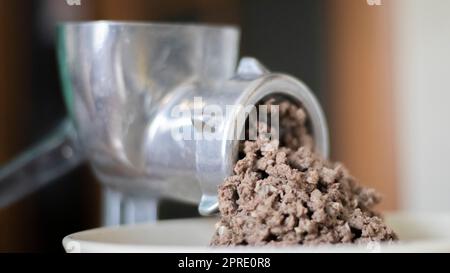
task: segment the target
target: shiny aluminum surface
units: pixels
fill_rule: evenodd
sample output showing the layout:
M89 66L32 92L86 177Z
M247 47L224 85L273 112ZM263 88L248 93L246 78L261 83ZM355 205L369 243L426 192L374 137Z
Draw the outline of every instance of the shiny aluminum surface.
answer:
M328 157L328 134L326 121L319 104L309 89L302 82L288 75L270 72L254 58L242 58L237 67L239 44L239 32L236 28L224 26L165 24L101 21L62 24L58 29L58 56L65 100L69 115L67 133L59 137L62 144L31 154L24 164L12 164L3 170L5 181L0 181L0 185L12 185L11 179L21 177L25 164L29 170L41 159L60 150L66 139L71 140L74 157L68 159L64 170L68 170L86 158L104 186L104 224L129 223L154 219L155 200L163 197L199 204L200 214L207 215L217 212L217 188L224 178L230 175L237 156L239 140L228 138L239 113L233 111L214 128L220 137L212 140L200 139L181 139L174 137L173 131L187 128L197 132L196 121L208 127L208 122L196 114L195 98L201 98L204 105L218 105L225 109L227 105L257 105L262 99L274 96L282 96L302 105L308 113L317 151ZM59 164L47 164L45 170L33 168L43 174L63 165L65 161L54 157ZM195 114L190 117L174 116L173 111L177 106ZM35 175L26 183L44 184L37 177L47 177L50 181L54 176ZM10 189L25 188L7 186L1 194L11 196L21 196L17 191L13 194Z

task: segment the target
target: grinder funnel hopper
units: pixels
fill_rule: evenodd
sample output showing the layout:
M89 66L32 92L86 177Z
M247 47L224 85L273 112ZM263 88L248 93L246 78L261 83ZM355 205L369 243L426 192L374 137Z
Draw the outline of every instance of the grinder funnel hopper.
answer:
M77 163L87 159L104 187L104 224L118 224L149 220L155 217L154 206L156 199L163 197L199 204L200 213L207 215L217 211L217 186L230 174L237 157L238 140L230 140L227 135L233 125L237 113L232 113L216 125L215 132L224 137L212 140L200 139L180 139L173 136L174 129L190 127L194 131L198 129L194 126L197 115L190 118L172 115L176 107L195 113L193 99L201 97L203 105L257 105L263 98L282 96L301 104L308 114L317 151L328 156L328 135L326 122L319 104L307 87L296 79L285 74L271 73L253 58L243 58L237 67L239 32L236 28L225 26L132 23L100 21L96 22L66 23L58 28L58 55L65 99L69 117L64 123L68 129L59 131L59 142L32 155L33 160L17 165L10 165L0 172L0 185L9 179L9 186L16 173L23 171L23 166L32 164L48 154L71 150L66 160L49 160L44 172L52 169L52 164L72 161ZM39 186L61 173L45 176L35 176L41 181L29 182ZM7 194L9 188L0 186L0 195ZM71 164L65 171L77 164Z

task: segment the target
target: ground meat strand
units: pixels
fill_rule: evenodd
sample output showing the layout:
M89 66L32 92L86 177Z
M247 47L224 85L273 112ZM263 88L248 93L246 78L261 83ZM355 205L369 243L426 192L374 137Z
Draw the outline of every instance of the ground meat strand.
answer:
M381 201L379 194L374 190L359 186L342 164L329 162L312 151L313 143L306 126L307 118L303 109L289 102L282 102L280 106L280 126L284 129L279 141L260 136L256 141L244 141L241 150L245 156L236 163L233 176L228 177L220 187L218 193L219 201L220 219L216 226L216 230L210 245L294 245L298 244L311 245L326 243L364 243L372 241L383 241L396 240L397 236L371 208Z

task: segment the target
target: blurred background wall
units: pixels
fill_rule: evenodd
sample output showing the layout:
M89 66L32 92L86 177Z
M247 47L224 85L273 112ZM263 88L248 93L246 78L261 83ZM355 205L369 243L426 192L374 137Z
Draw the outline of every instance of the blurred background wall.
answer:
M399 171L401 179L402 199L402 207L411 210L429 211L434 210L446 211L450 210L450 173L449 169L450 143L450 83L449 79L450 71L450 1L442 0L425 1L417 0L398 0L392 8L394 24L393 35L396 93L396 104L395 111L397 120L398 136L397 140L399 152Z
M391 210L397 208L398 194L397 166L395 140L395 118L392 69L391 35L392 21L390 15L392 1L381 1L381 5L369 6L367 1L349 0L342 1L326 1L327 15L327 37L326 43L327 47L326 70L328 74L327 89L328 99L325 107L328 114L331 139L332 155L333 159L344 162L349 168L351 172L361 183L378 189L384 196L380 209Z
M143 0L81 0L81 6L68 6L65 0L0 0L0 165L6 162L51 130L65 114L55 57L54 30L56 22L68 20L132 20L178 22L223 23L238 25L242 31L241 55L250 55L257 58L272 70L286 72L303 80L314 91L325 110L330 129L332 149L332 159L344 162L362 184L376 188L385 196L379 210L450 208L450 202L446 197L450 192L449 175L445 168L450 147L445 141L450 135L449 113L446 74L450 59L449 20L446 14L450 11L449 2L445 0L381 0L381 6L369 6L367 0ZM49 186L9 207L0 209L0 251L61 251L61 238L69 233L99 226L99 187L88 166L82 166ZM159 207L162 218L197 216L195 207L166 202Z

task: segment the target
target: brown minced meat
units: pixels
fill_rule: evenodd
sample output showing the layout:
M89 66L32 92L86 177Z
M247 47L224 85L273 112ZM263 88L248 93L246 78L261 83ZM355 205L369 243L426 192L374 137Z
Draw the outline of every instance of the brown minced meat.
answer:
M397 240L396 234L385 224L380 216L371 209L380 201L380 196L375 190L360 186L342 164L329 162L313 151L313 141L307 129L307 117L302 108L288 102L279 103L280 127L283 131L279 140L271 139L267 135L261 134L256 141L244 141L241 150L243 156L235 165L233 175L225 179L218 192L220 216L211 244L218 246L251 245L312 245L324 243L364 243L372 241L388 241Z

